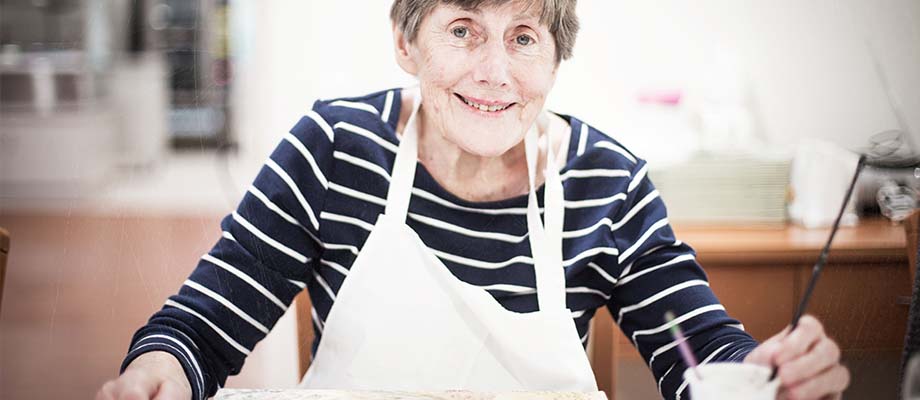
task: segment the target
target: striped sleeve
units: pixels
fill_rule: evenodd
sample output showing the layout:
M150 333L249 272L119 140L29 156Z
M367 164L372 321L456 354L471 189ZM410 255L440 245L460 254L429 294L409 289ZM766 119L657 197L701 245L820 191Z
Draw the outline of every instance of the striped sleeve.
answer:
M323 246L319 238L319 216L323 208L332 167L333 139L331 127L314 107L281 141L266 162L236 209L222 220L220 238L210 251L202 257L177 294L170 297L162 308L134 336L121 370L139 355L152 350L165 351L175 356L183 366L193 391L193 399L202 399L214 395L230 375L238 374L246 357L285 312L294 298L312 279L313 262L320 259Z
M642 160L638 160L631 174L632 178L624 189L626 199L613 218L619 228L612 231L613 239L619 251L616 282L608 308L622 330L646 361L654 375L660 392L667 399L690 398L683 376L686 366L681 359L675 341L669 331L671 324L665 322L663 317L666 311L672 311L676 317L674 323L679 323L700 362L741 361L757 344L744 330L739 322L729 317L710 288L706 275L696 260L694 249L676 239L668 220L665 206L657 191L647 177L647 164Z

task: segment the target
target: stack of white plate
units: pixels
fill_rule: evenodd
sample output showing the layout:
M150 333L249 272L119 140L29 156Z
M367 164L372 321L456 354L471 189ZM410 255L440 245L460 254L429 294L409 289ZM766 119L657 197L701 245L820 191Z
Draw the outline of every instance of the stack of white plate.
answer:
M708 223L781 223L787 221L786 205L791 159L785 155L767 154L717 154L709 153L700 155L679 163L658 167L650 165L649 177L658 189L666 204L671 222Z

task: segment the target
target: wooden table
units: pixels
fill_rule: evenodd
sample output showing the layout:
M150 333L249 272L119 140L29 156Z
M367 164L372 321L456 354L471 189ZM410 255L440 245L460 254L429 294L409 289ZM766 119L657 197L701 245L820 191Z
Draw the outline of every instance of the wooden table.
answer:
M882 354L899 355L903 345L908 308L905 301L911 293L904 227L879 219L863 220L858 227L842 227L835 238L828 261L808 307L808 312L822 320L829 335L839 343L844 352L844 359ZM698 259L708 275L712 288L730 315L740 320L755 339L762 341L783 329L789 322L811 275L812 268L829 234L829 229L807 229L792 225L749 227L676 226L674 228L678 238L698 251ZM612 323L608 313L600 311L595 319L593 357L599 387L611 394L616 380L616 364L621 360L640 357L629 342Z
M587 393L561 392L520 392L486 393L463 391L433 392L401 392L367 391L314 390L286 389L256 390L238 389L223 389L218 392L213 399L220 400L372 400L525 400L605 400L603 392Z

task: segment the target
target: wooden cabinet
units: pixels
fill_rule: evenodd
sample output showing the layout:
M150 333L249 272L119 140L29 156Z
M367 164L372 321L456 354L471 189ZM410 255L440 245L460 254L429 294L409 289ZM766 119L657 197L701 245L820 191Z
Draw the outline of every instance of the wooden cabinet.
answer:
M806 311L822 320L829 336L837 340L844 352L844 361L859 364L859 360L898 359L902 350L908 309L904 302L911 292L904 227L883 220L865 220L855 227L842 227L838 232L831 250L829 259ZM697 249L698 259L708 275L712 288L731 316L741 321L755 339L762 341L783 329L790 321L812 273L812 268L829 234L829 229L807 229L795 226L731 227L699 227L678 225L674 227L678 238ZM594 346L592 356L597 359L599 350L611 352L600 356L601 362L607 357L613 360L609 365L595 362L599 383L608 394L615 381L617 364L626 359L639 359L639 355L606 315L599 314L594 326L597 338L614 337L616 341L611 347ZM853 366L854 384L860 380Z
M840 228L830 252L829 260L819 280L807 311L822 320L828 333L838 341L844 350L856 349L899 350L903 344L907 307L900 303L911 293L904 228L882 220L867 220L856 227ZM712 230L688 227L676 227L678 237L697 248L699 261L709 275L713 289L731 315L739 319L756 339L763 340L777 332L788 324L811 276L813 266L829 233L829 229L812 230L790 226L777 229L728 229Z

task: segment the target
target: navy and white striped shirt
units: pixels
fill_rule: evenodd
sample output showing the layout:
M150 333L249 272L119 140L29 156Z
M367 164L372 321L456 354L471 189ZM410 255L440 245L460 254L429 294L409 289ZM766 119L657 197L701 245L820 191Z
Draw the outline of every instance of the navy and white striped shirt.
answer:
M167 351L177 357L186 371L196 399L215 393L229 375L237 374L251 350L266 335L301 290L308 289L313 305L314 351L322 337L324 321L351 266L384 206L399 139L395 131L402 103L399 88L361 97L317 102L273 151L236 210L222 221L222 236L180 289L135 335L122 369L137 356L151 350ZM561 172L565 196L563 252L568 307L582 341L586 342L589 322L598 308L605 305L648 363L665 398L689 397L682 378L685 367L662 317L666 310L673 310L697 356L706 362L741 360L757 343L728 315L713 294L691 248L675 238L667 219L665 205L646 176L647 165L615 141L574 117L564 116L571 128L565 165ZM533 265L527 234L527 195L491 202L468 202L449 193L419 164L417 169L407 222L457 278L487 290L507 309L519 312L537 311ZM536 193L542 206L542 188Z

